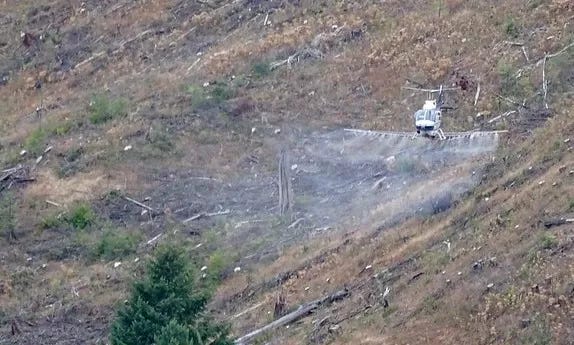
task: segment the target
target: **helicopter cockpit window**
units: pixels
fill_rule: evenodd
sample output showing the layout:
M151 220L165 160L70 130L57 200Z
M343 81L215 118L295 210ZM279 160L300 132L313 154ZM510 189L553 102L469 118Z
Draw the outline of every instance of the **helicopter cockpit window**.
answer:
M419 110L415 113L415 119L416 121L425 120L434 121L436 120L436 116L434 112L431 110L421 110L423 109Z
M425 120L425 111L423 110L420 110L416 111L415 115L415 119L416 121Z

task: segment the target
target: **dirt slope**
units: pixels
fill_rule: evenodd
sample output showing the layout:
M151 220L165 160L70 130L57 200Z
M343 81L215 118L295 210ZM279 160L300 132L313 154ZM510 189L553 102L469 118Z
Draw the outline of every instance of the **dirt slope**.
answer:
M340 344L571 344L573 303L572 224L545 229L540 221L573 213L571 132L574 128L574 6L570 0L492 1L336 1L176 0L71 2L59 0L21 1L0 2L0 161L3 172L0 183L0 344L34 344L41 341L57 344L105 343L114 306L122 301L131 279L141 271L141 262L153 249L148 240L184 242L195 262L223 280L211 306L218 317L231 322L236 337L272 321L275 299L282 293L288 309L345 287L351 291L350 298L319 310L309 317L257 340L275 344L325 343ZM508 135L441 145L349 135L342 128L411 131L413 113L424 97L400 88L405 85L435 86L441 83L462 89L450 95L443 126L450 131L509 129ZM294 209L282 216L278 208L277 168L280 149L286 149ZM127 197L146 203L148 210L128 201ZM388 287L387 306L381 296Z

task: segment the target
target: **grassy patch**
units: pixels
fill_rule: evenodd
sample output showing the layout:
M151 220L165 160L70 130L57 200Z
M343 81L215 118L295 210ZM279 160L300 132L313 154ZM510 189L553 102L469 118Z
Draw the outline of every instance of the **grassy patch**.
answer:
M14 214L14 197L10 194L4 194L0 200L0 231L3 236L9 241L16 239L15 230L16 224L16 220Z
M539 243L541 248L544 249L550 249L554 248L559 245L559 240L554 235L547 233L545 233L540 236Z
M88 204L83 203L79 203L64 217L65 221L76 230L83 230L96 223L96 214Z
M105 231L103 235L96 244L94 250L94 255L95 257L107 260L112 260L124 257L135 252L140 238L136 235L130 233L126 233L119 229Z
M105 123L115 118L122 117L127 115L127 102L120 98L113 99L103 95L99 95L93 97L90 103L89 110L89 118L91 123L96 125Z
M219 82L206 87L195 85L189 85L186 90L189 95L190 95L191 105L194 110L202 110L218 106L235 96L235 87L223 82Z
M526 334L521 337L521 344L536 345L548 345L552 344L552 334L550 328L545 320L539 317L537 317L530 326L526 332Z
M53 123L49 126L48 132L52 135L58 136L62 136L66 135L71 132L75 125L74 121L68 120L67 120L59 122Z
M450 258L446 250L441 250L439 251L429 251L424 254L422 258L422 262L423 268L433 273L440 273L449 262Z
M169 133L165 130L161 128L152 130L147 139L152 148L160 152L165 153L173 151L177 147L173 139L173 135Z
M38 155L42 154L45 148L45 144L47 137L47 133L43 128L39 127L30 133L26 139L24 145L25 149L32 155Z
M267 76L271 73L271 69L269 63L265 62L257 62L252 66L251 70L253 75L257 78L262 78Z
M74 147L58 155L62 158L57 173L60 178L68 177L73 175L82 169L81 158L84 155L85 151L83 147Z
M518 38L520 34L520 29L516 21L513 17L507 17L504 23L504 30L506 35L511 38Z
M438 299L433 296L428 296L424 298L422 305L422 309L427 313L431 314L437 311L439 307L439 303Z

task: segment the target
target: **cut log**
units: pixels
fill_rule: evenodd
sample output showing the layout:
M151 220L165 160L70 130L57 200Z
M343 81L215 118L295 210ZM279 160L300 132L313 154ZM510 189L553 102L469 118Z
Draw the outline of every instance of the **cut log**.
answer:
M123 198L128 201L151 212L154 212L154 209L142 203L128 197L124 196Z
M239 338L235 342L236 345L243 345L247 344L256 337L266 332L281 326L287 325L307 316L321 306L331 304L347 297L351 294L347 289L343 289L332 294L308 303L302 305L296 310L284 316L279 319L268 324Z
M545 220L544 221L544 225L547 229L548 228L555 226L558 226L570 223L574 223L574 218L567 218L563 217L561 218L553 218Z

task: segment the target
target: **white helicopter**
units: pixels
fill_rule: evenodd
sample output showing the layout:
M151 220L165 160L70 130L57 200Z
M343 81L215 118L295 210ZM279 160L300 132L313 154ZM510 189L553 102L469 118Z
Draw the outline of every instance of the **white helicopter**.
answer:
M445 89L441 85L439 89L420 89L405 87L406 89L418 91L423 91L429 93L422 108L416 111L414 115L416 132L415 137L419 135L431 138L439 138L441 141L447 138L441 128L441 119L443 107L443 91L452 91L459 90L455 88ZM433 94L438 92L438 97L433 99Z
M458 138L471 137L480 134L488 134L506 132L508 131L490 131L484 132L480 131L458 132L451 132L445 133L441 128L441 119L443 110L450 109L444 105L444 100L443 93L446 91L455 91L459 88L443 88L442 84L438 89L426 89L422 88L402 87L405 89L417 91L427 92L427 97L421 109L417 110L414 114L414 126L417 132L386 132L352 129L344 129L347 131L371 135L384 136L394 136L409 137L413 139L420 137L443 140ZM437 98L432 96L438 92Z

